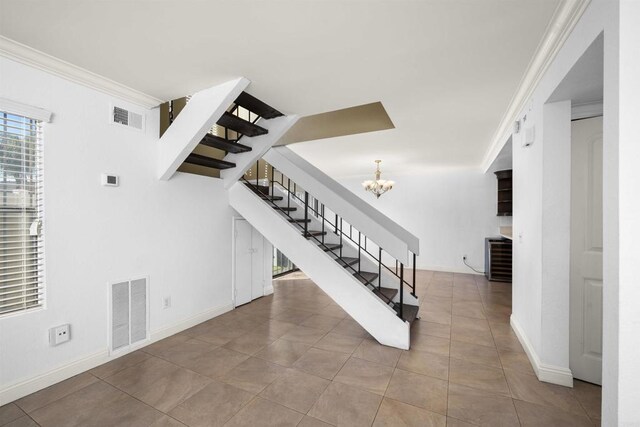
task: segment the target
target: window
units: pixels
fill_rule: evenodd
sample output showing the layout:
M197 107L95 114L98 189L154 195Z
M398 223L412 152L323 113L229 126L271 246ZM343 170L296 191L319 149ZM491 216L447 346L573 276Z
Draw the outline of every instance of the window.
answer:
M42 148L41 121L0 111L0 300L0 315L21 311L41 306L44 298L44 260L42 174Z

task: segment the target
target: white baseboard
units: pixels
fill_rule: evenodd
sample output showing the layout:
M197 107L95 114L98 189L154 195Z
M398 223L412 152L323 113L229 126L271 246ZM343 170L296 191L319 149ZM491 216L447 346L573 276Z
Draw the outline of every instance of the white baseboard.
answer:
M485 273L479 273L472 270L468 267L464 266L460 267L449 266L443 267L445 266L421 265L418 262L417 270L425 270L441 272L459 273L483 276Z
M143 346L131 347L128 351L120 352L110 357L108 348L78 359L45 373L0 389L0 406L7 404L25 396L50 386L96 367L102 364L144 347L145 346L175 334L218 316L233 309L233 305L230 303L223 306L211 309L186 319L168 327L152 332L150 340L145 342Z
M274 293L274 289L273 286L268 286L264 288L264 296L270 295Z
M567 368L550 365L545 364L541 362L539 357L520 326L513 314L510 317L510 324L524 349L531 363L535 373L539 380L541 381L573 388L573 376L571 370Z

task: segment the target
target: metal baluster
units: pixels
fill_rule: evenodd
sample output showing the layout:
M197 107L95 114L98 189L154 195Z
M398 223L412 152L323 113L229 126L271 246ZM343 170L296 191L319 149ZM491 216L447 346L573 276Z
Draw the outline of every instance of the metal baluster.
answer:
M338 234L338 216L339 215L335 214L335 223L334 221L335 229L335 233Z
M274 196L274 177L275 179L274 170L275 170L273 166L271 166L271 175L272 173L271 180L271 195Z
M362 271L361 270L361 233L359 230L358 243L358 272Z
M322 233L321 238L322 244L324 247L325 240L324 242L325 230L324 211L324 204L321 204L321 215L322 229Z
M339 254L340 258L342 258L342 254L343 238L342 220L341 216L340 219L340 243Z
M413 285L413 292L412 294L415 298L416 296L416 255L414 252L413 257L413 281L412 279Z
M403 294L404 282L403 278L404 274L403 264L401 262L400 264L400 305L399 314L400 318L404 320L403 313Z
M379 255L378 262L379 260L378 277L378 288L380 291L381 285L381 274L382 256L382 248L379 248Z
M305 237L311 237L309 236L308 235L308 198L309 196L307 191L305 191L305 205L304 224L304 233Z

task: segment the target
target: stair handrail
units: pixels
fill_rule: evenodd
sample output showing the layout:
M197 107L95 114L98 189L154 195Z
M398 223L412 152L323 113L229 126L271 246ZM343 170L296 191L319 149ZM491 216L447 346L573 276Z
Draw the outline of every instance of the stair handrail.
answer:
M419 239L394 221L373 207L358 196L337 182L286 147L282 146L273 147L265 153L263 159L293 180L311 191L320 199L325 201L325 205L330 205L333 211L358 228L373 241L384 247L387 252L404 264L408 264L410 260L410 253L419 254Z

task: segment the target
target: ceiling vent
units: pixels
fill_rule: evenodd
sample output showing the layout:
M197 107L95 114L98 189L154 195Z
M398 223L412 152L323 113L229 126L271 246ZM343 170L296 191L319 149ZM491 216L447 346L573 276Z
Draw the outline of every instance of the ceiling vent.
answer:
M126 109L112 105L110 113L110 122L116 124L124 126L141 131L144 130L144 115L130 111Z

